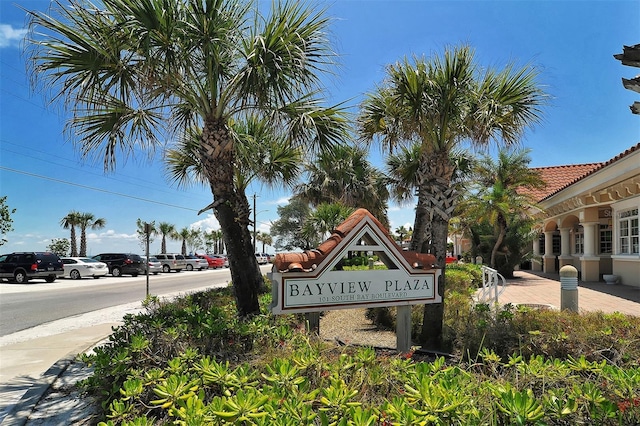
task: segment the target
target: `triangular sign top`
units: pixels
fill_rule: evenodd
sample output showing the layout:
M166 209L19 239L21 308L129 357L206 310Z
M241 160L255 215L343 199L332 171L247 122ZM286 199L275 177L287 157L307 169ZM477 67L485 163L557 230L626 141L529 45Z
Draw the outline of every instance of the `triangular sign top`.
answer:
M437 291L437 280L441 271L432 267L435 259L432 255L403 251L389 235L383 226L366 209L359 209L340 225L331 236L316 249L301 253L285 253L276 255L272 274L274 301L272 307L273 312L309 312L363 306L383 306L434 303L442 301ZM340 261L348 256L349 252L376 253L387 269L344 271L338 268Z

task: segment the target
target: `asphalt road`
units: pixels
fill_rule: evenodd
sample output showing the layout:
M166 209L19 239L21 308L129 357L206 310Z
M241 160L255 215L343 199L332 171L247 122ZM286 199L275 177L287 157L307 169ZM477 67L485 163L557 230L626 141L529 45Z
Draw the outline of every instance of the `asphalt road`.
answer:
M35 327L60 319L66 318L106 308L144 300L146 296L146 276L131 277L125 276L116 278L108 276L99 279L85 278L80 280L58 279L53 283L47 283L42 280L34 280L26 284L0 283L0 337ZM149 276L149 294L159 296L192 291L214 285L227 283L231 280L229 268L203 271L185 271L178 273L165 273ZM270 269L271 265L266 265L260 268L265 273Z

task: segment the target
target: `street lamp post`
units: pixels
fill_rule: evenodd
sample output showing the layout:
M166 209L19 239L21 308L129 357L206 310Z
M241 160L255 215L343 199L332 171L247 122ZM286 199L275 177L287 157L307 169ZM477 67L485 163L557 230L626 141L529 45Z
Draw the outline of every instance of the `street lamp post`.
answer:
M256 215L257 217L256 206L256 193L254 193L253 198L253 250L255 254L256 252L256 230L257 222Z
M253 249L255 254L257 251L256 238L257 240L257 213L260 213L267 212L270 210L262 210L259 212L257 212L256 205L256 198L257 196L254 192L253 199Z

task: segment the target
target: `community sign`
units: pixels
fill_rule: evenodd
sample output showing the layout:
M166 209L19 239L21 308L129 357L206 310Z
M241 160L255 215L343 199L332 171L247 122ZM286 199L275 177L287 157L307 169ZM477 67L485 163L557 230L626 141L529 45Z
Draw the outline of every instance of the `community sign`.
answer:
M298 313L350 308L440 303L441 299L437 286L441 270L433 267L435 259L432 255L403 251L389 235L382 225L366 209L359 209L337 228L331 237L314 250L301 253L277 254L271 274L273 303L270 310L275 313ZM346 259L363 256L377 262L372 269L349 271L342 269Z

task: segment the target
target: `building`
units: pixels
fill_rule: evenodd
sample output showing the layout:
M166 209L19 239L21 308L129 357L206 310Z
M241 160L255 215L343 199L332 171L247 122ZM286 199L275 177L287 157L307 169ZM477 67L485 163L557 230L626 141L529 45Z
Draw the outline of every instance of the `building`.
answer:
M607 161L600 163L537 168L547 185L545 189L532 194L538 202L538 210L535 215L540 231L540 238L534 242L532 269L556 274L562 266L571 265L577 268L581 281L602 281L604 273L616 275L620 283L640 288L640 143Z

